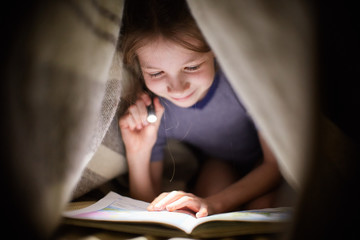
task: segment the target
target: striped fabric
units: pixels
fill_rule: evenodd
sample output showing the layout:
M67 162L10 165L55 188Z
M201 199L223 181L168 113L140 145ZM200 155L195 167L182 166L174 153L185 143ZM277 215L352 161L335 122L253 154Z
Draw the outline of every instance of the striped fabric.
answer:
M22 199L22 204L16 207L23 217L24 227L31 226L33 233L45 236L51 233L59 222L62 210L69 200L90 190L124 170L124 160L121 147L117 144L101 145L108 129L115 115L119 103L121 86L121 63L117 45L123 6L123 0L94 0L88 1L66 0L44 1L39 0L23 6L32 8L17 17L19 22L10 46L6 72L6 90L8 98L9 139L9 158L5 160L6 173L12 181L10 199ZM114 173L99 168L91 168L100 164L87 165L99 148L99 156L110 156L110 163L119 166ZM114 169L112 165L105 164L107 160L101 157L102 166ZM22 9L20 4L17 8Z

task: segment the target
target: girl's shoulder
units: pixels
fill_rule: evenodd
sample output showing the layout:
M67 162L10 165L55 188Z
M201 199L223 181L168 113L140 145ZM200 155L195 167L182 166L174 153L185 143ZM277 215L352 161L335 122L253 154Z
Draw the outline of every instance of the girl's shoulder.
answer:
M247 113L247 111L242 101L241 96L234 88L232 85L232 83L226 75L224 71L223 71L219 68L216 76L217 76L219 84L218 85L218 94L225 95L226 95L226 100L229 101L227 104L234 104L240 106L241 110Z

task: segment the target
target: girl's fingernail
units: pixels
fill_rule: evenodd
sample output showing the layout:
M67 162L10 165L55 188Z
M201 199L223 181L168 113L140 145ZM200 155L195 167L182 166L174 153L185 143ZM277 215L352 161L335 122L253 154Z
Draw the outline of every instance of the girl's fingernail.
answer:
M167 205L166 210L170 212L174 211L174 208L172 207L168 207Z

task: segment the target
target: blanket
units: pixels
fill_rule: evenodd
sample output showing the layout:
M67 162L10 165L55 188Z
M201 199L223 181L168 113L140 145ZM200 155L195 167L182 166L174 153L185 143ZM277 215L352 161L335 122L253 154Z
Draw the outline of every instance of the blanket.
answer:
M8 42L5 76L6 108L7 121L6 125L8 145L4 166L4 181L10 182L8 203L17 210L8 212L14 222L9 222L9 231L29 237L33 235L37 237L49 236L59 222L62 210L74 194L75 188L94 153L100 145L116 112L120 96L121 62L118 55L117 42L121 21L123 1L80 1L67 0L63 1L36 1L23 6L10 5L8 17L14 19L14 30ZM25 229L21 232L15 229L19 226ZM13 216L23 216L19 219Z

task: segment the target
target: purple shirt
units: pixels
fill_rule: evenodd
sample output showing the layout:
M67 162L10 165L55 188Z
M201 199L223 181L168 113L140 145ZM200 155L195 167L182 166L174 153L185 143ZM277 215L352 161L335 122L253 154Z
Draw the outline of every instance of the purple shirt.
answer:
M231 161L238 165L252 165L262 157L262 152L259 141L256 128L251 118L233 90L222 71L218 70L213 83L204 99L198 102L194 106L187 108L182 108L163 98L159 99L165 108L165 111L159 128L157 141L152 151L151 161L155 161L162 160L164 155L164 148L166 145L166 139L176 139L186 143L195 148L198 154L227 161Z

